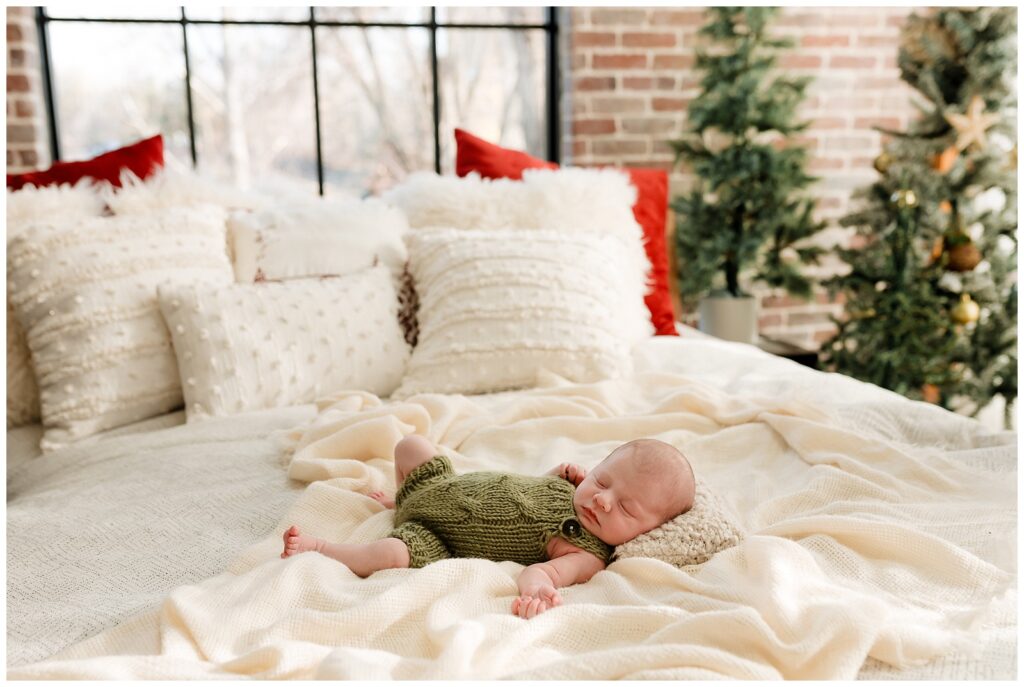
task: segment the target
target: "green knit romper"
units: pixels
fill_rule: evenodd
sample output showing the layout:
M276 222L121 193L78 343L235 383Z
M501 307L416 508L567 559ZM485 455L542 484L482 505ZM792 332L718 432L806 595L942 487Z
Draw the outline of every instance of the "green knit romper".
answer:
M546 545L556 535L608 562L613 549L583 527L577 518L572 502L576 486L557 476L533 476L496 472L473 472L456 476L448 457L437 456L410 472L396 495L395 528L387 535L402 540L409 548L411 568L418 568L445 558L481 558L497 561L511 561L528 565L547 560Z

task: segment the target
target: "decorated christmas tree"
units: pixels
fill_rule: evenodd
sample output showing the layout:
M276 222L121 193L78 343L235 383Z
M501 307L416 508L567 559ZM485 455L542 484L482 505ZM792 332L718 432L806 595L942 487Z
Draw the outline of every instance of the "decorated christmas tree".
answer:
M997 395L1005 398L1007 419L1017 394L1016 309L1017 210L1016 135L1016 9L1015 8L940 8L926 15L911 15L905 23L898 60L902 78L914 88L919 117L904 131L882 131L890 138L875 162L879 180L856 194L857 209L840 223L855 228L858 239L837 254L851 268L825 283L830 290L846 294L846 316L837 320L838 333L822 346L825 367L915 398L974 415Z
M809 125L796 119L795 113L810 79L770 75L778 50L793 46L791 40L770 38L766 32L777 7L716 7L707 9L709 19L699 32L710 44L697 52L696 69L703 71L700 94L688 105L688 132L683 139L670 142L679 158L685 161L698 179L690 193L674 199L680 291L683 301L689 306L714 289L736 296L746 295L743 282L761 282L805 298L811 294L812 283L801 271L800 266L816 262L823 250L804 241L825 226L813 219L814 201L800 192L818 179L805 173L806 150L786 139Z

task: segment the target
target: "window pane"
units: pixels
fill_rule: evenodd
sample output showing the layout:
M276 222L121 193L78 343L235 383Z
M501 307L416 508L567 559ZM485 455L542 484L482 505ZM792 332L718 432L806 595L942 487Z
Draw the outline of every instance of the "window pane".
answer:
M428 23L430 16L430 7L315 7L315 15L318 20L330 21L387 22L410 23Z
M441 165L443 173L454 171L454 149L453 128L460 127L494 143L526 151L532 155L547 159L546 102L546 33L542 30L495 30L451 29L438 31L438 50L441 97Z
M484 7L465 6L461 7L438 7L437 12L437 23L496 24L528 24L537 25L544 24L546 20L546 8L540 6L518 7Z
M296 6L292 7L258 7L236 6L227 7L205 6L185 6L186 15L189 19L212 20L254 20L277 21L307 21L309 17L309 7Z
M413 28L328 28L317 28L318 64L320 89L325 186L360 193L381 191L393 185L413 170L434 170L434 155L432 113L433 109L428 29Z
M93 3L65 3L61 5L45 7L46 14L51 17L105 19L111 18L120 19L170 19L179 20L181 16L180 6L164 5L146 6L142 3L129 4L125 3Z
M317 192L314 105L311 70L311 37L307 27L201 25L188 27L199 168L242 187L291 192Z
M62 158L66 160L83 159L158 133L164 134L166 154L190 161L181 27L176 25L138 25L55 22L49 28L56 111Z

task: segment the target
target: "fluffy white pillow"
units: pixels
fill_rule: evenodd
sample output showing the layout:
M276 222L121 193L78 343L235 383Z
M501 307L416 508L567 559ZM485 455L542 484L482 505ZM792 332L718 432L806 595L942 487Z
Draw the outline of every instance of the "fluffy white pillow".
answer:
M616 547L613 554L613 559L636 557L655 558L680 567L699 564L708 560L717 552L735 545L744 537L744 531L723 501L701 480L697 480L694 506L689 511L658 527Z
M397 282L401 275L407 256L402 237L409 228L402 212L376 199L362 200L334 200L317 198L298 203L279 204L273 207L251 212L239 211L231 213L228 221L229 237L236 280L240 283L252 283L258 279L277 280L329 275L343 275L366 269L378 263L388 266Z
M410 269L419 299L419 338L406 376L394 397L399 398L421 392L456 393L482 393L535 386L538 373L544 369L576 382L590 382L627 373L631 368L630 350L633 343L649 335L649 322L642 299L644 275L629 266L622 239L611 235L568 234L558 231L533 230L481 231L441 229L409 234Z
M160 307L172 335L182 380L188 421L246 411L312 402L322 395L345 389L361 389L383 396L390 394L403 377L410 352L396 317L398 305L389 269L381 266L341 277L244 284L212 288L180 284L159 289Z
M619 169L562 168L554 170L540 169L525 170L521 180L483 178L474 172L464 177L442 176L428 172L415 173L381 196L384 200L399 207L406 213L410 226L450 226L456 228L545 228L594 233L620 230L622 226L636 223L632 210L638 192L630 182L628 174Z
M188 168L177 168L168 158L167 165L156 173L143 180L129 170L122 170L120 177L121 187L105 186L101 188L101 197L114 215L143 215L168 209L210 205L218 206L226 210L241 209L258 209L270 206L275 199L266 195L243 190Z
M140 216L86 218L76 221L50 221L34 224L12 240L8 248L8 290L17 318L24 328L38 376L44 434L40 445L44 452L102 431L164 413L182 405L182 392L171 341L157 304L157 286L163 282L188 283L205 282L227 284L233 279L226 249L224 209L208 205L192 208L177 208Z
M75 185L57 185L38 188L31 184L17 191L7 191L6 225L8 243L31 223L44 219L52 221L102 216L105 204L91 180L84 180ZM40 421L39 389L24 331L15 316L8 293L7 305L7 429Z

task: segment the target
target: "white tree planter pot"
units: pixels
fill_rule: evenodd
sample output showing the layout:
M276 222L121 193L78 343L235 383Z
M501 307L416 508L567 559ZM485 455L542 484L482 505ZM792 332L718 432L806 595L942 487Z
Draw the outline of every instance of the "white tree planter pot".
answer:
M701 300L699 311L699 330L724 340L755 344L758 339L757 314L757 299L753 297L709 296Z

